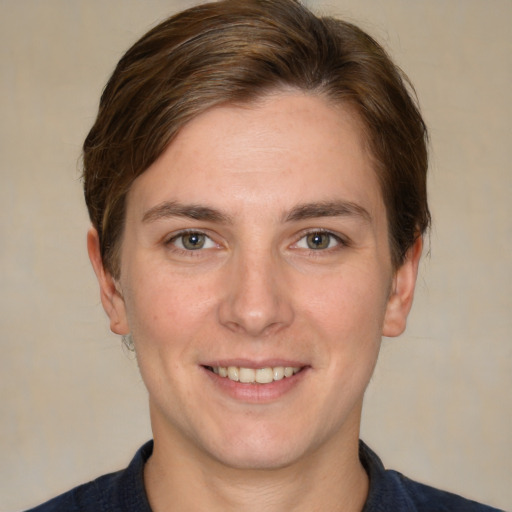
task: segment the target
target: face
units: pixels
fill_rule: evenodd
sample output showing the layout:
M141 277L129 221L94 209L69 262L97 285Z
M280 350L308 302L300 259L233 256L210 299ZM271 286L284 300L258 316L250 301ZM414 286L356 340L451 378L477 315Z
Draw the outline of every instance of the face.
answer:
M357 440L362 398L376 362L382 335L395 336L403 330L412 298L419 250L414 249L398 271L392 269L385 207L356 117L348 110L319 97L281 92L252 105L216 107L191 121L157 161L135 181L128 196L126 224L121 251L121 276L116 283L103 271L95 251L94 233L90 235L90 254L101 282L103 302L115 333L132 334L142 376L149 392L155 441L167 439L202 456L233 467L272 468L317 456L337 456L342 445Z

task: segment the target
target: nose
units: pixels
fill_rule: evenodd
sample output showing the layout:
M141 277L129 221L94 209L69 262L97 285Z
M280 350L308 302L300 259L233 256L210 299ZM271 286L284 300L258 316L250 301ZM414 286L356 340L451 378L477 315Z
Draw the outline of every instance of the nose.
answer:
M223 285L226 292L219 306L219 319L222 324L233 332L242 333L252 337L261 337L278 332L291 324L294 316L293 308L286 284L285 273L279 261L275 261L270 254L257 255L255 254L247 255L240 254L234 257L229 267L227 281Z

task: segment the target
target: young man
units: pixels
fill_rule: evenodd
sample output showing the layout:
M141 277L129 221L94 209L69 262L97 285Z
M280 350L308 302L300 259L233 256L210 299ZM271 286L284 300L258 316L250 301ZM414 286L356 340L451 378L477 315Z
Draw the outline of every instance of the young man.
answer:
M376 362L382 336L397 336L404 330L413 295L423 235L429 223L426 189L426 128L400 73L379 45L355 26L328 18L318 18L294 0L249 0L211 3L177 14L148 33L122 57L102 96L98 117L84 144L84 183L86 200L93 225L88 235L88 248L112 330L132 343L148 393L154 440L139 451L127 469L86 484L35 509L43 511L189 511L196 510L293 511L388 511L491 510L484 506L414 482L383 467L378 457L358 439L363 396Z

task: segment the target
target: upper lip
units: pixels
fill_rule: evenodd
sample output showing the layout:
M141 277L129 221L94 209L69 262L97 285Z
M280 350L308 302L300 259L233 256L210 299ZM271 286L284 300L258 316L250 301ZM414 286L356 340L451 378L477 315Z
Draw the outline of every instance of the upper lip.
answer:
M263 359L259 360L239 358L235 359L232 358L228 359L219 359L210 361L202 364L202 366L217 367L241 367L245 368L258 369L272 367L297 367L301 368L307 366L309 366L303 362L291 359L273 358Z

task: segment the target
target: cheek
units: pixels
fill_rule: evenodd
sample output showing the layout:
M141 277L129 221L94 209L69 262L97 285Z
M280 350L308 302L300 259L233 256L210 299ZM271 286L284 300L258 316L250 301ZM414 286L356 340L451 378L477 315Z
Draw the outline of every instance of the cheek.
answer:
M386 309L388 293L387 286L382 280L359 270L351 272L346 271L331 275L328 279L321 281L311 281L305 284L301 293L307 314L317 319L318 324L334 333L338 332L343 338L356 336L363 341L371 333L380 337Z
M168 389L171 381L173 390L179 388L186 379L186 373L197 359L198 344L197 340L202 338L200 332L201 321L204 317L204 301L197 300L196 290L190 286L183 286L168 277L164 279L147 279L127 297L127 314L141 375L152 397L158 397L163 389ZM172 392L165 400L174 400ZM185 387L181 393L188 394Z
M180 337L194 333L201 329L202 321L211 307L213 295L211 286L204 280L190 278L184 279L170 273L154 272L147 272L148 277L137 281L134 285L128 287L125 299L128 321L134 339L145 343L149 341L153 344L167 344L171 341L175 344L179 342Z

